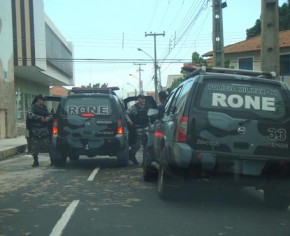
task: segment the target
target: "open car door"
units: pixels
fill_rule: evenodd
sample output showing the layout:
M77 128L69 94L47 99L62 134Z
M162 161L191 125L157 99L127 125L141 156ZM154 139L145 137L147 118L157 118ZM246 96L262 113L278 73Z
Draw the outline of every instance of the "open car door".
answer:
M135 104L137 100L137 96L131 96L126 98L125 97L124 102L125 108L127 109L131 106ZM157 108L157 104L153 97L151 96L145 96L145 102L149 108L149 109L152 108L156 109Z

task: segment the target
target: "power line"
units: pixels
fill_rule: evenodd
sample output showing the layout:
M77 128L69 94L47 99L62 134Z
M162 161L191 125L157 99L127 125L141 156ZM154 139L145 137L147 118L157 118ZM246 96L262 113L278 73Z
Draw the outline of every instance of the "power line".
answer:
M121 58L117 59L113 58L71 58L29 58L19 57L18 60L20 61L26 59L27 61L31 61L33 59L37 61L49 61L68 62L73 62L88 63L92 62L97 63L143 63L141 62L145 63L146 62L150 64L152 63L152 60L150 59L129 59ZM185 61L187 61L187 59L165 59L166 62L171 63L182 63Z

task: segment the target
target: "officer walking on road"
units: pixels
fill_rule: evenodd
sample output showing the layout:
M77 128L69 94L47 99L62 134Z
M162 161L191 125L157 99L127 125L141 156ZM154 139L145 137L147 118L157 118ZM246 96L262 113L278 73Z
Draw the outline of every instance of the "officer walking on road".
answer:
M147 118L148 107L145 102L145 97L142 93L137 96L137 103L132 106L128 111L128 115L129 115L131 121L128 123L134 127L136 132L136 136L135 143L131 145L131 148L129 152L129 158L133 163L133 164L137 165L139 164L136 158L136 154L137 152L140 148L142 144L143 133L145 128L148 126L148 116Z
M32 167L37 167L39 166L38 157L39 152L39 148L42 142L46 142L48 145L49 141L49 138L48 123L51 119L51 115L48 110L45 104L44 103L44 99L43 95L39 95L34 98L35 103L31 105L31 106L28 111L27 118L29 123L30 129L31 138L32 142L31 151L33 157L34 163L33 161Z

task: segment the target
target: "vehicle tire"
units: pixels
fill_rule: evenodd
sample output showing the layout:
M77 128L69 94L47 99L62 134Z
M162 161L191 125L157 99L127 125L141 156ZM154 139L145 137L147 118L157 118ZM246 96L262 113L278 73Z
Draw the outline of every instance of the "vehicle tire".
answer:
M150 182L156 180L158 176L158 172L155 168L151 166L152 158L152 152L150 152L150 150L146 145L143 150L143 161L142 165L143 169L143 180L147 182Z
M161 199L166 200L172 199L173 195L173 191L170 187L169 185L170 183L170 177L166 171L164 162L161 164L160 165L158 173L158 194Z
M55 167L65 167L67 161L67 157L66 153L59 150L54 149L56 148L51 148L51 153L50 153L53 163Z
M125 148L121 150L118 151L116 157L117 155L117 161L119 166L128 166L129 158L129 150L128 143Z
M284 196L280 194L276 191L272 189L266 188L268 189L264 189L264 200L268 206L283 210L288 208L290 203L290 198L286 196Z
M165 156L166 155L165 150L162 150L160 154L161 156L160 161L161 159L161 162L159 166L158 175L158 194L161 199L166 200L170 200L174 198L175 198L174 191L175 190L172 186L173 179L172 178L168 172L165 160L166 159Z

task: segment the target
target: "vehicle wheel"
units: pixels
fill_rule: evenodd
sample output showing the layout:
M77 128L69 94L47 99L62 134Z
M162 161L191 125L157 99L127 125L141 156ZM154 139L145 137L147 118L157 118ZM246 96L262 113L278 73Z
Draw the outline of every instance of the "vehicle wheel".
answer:
M172 197L172 190L168 185L170 180L168 174L167 174L165 169L165 165L163 162L160 166L158 173L158 194L161 199L166 200L171 199Z
M157 179L158 173L156 169L153 169L155 168L151 166L152 159L149 148L148 147L144 147L143 152L143 161L142 165L143 169L143 180L147 182L153 181Z
M72 161L78 161L79 159L79 155L77 154L70 154L69 158L71 162Z
M290 203L290 198L286 196L284 196L280 194L276 191L272 189L264 189L264 199L266 203L267 204L272 207L280 209L287 209Z
M53 161L54 166L57 167L65 167L67 159L67 157L66 153L59 150L54 149L56 148L51 148L51 152L50 154Z
M128 143L125 148L121 150L118 151L116 157L117 155L117 160L119 165L122 166L128 166L129 156L129 150Z
M166 155L165 150L162 150L161 154L160 152L161 157L160 160L161 160L158 172L158 194L160 198L164 200L168 200L174 198L174 194L172 186L172 181L171 177L166 169L165 156Z

